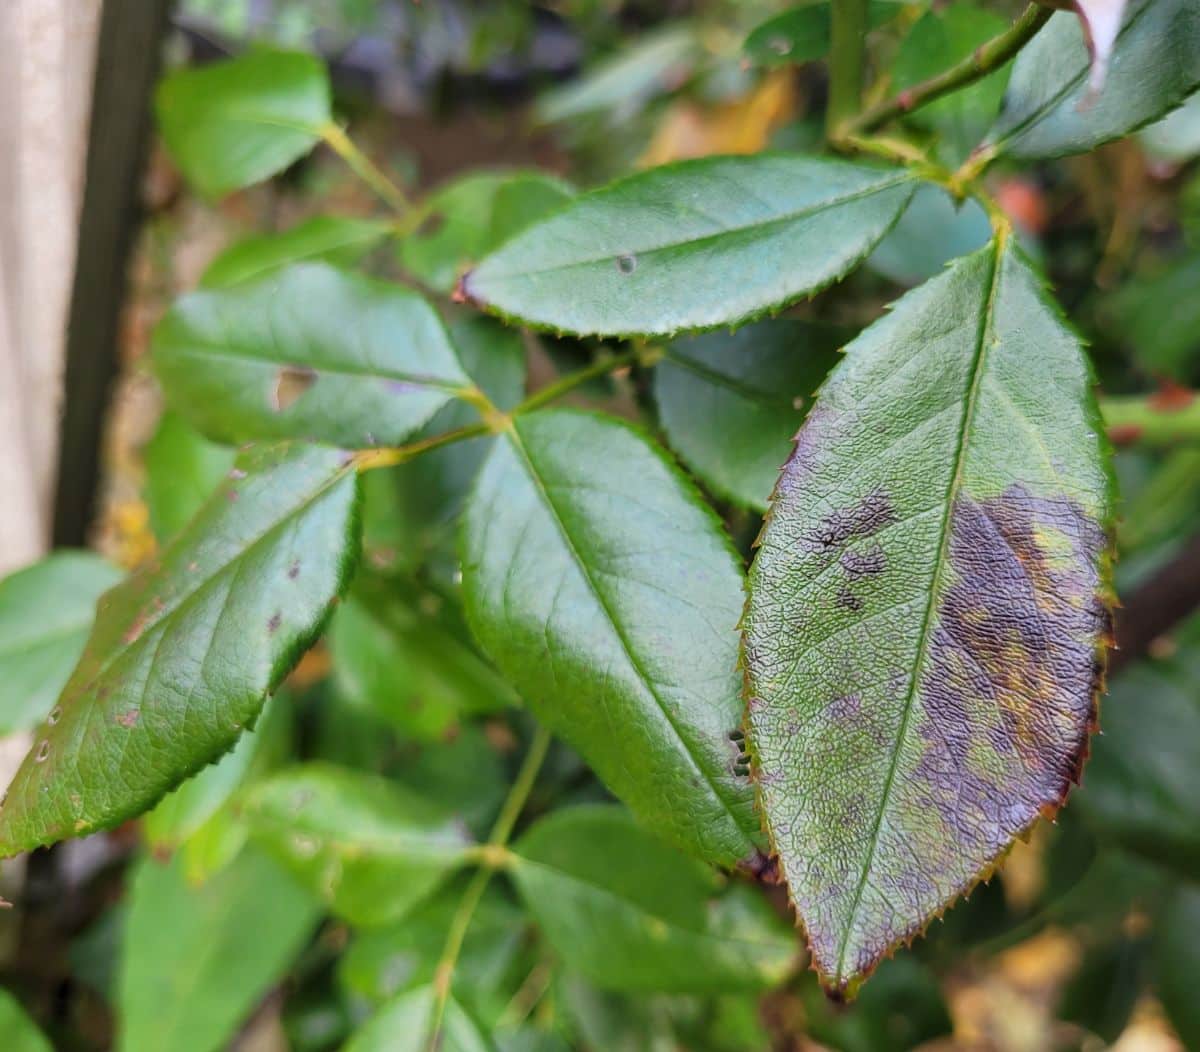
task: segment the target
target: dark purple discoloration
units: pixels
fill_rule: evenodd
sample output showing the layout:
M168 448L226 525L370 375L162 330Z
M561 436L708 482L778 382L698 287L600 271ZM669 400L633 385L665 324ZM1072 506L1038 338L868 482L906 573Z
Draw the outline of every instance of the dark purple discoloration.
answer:
M877 544L863 551L847 550L841 556L839 561L846 574L852 577L872 576L882 573L887 567L886 552Z
M842 586L839 590L836 597L836 602L838 606L853 612L859 611L863 605L863 601L852 592L849 588Z
M937 809L958 840L957 849L982 858L993 858L1040 814L1058 807L1081 771L1103 673L1100 651L1110 632L1110 616L1102 594L1101 567L1107 541L1102 528L1070 500L1035 497L1018 485L998 497L979 503L960 496L952 511L949 553L951 581L936 615L929 646L930 663L920 683L921 733L928 744L917 773L927 786L927 804ZM994 753L996 763L981 762L981 746Z
M268 631L272 633L278 630L282 622L281 613L276 611L271 617L268 622Z
M811 539L823 549L838 546L855 537L869 537L897 520L889 495L877 488L852 507L836 510L823 520Z
M300 568L300 564L298 560L292 562L288 569L287 574L290 579L294 580L299 576Z

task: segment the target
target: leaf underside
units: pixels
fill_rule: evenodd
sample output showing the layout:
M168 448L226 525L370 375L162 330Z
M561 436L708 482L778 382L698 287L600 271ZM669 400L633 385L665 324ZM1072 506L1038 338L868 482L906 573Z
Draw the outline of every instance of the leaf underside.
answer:
M729 738L741 722L736 627L742 603L740 567L719 523L681 473L635 429L614 419L573 411L553 410L518 416L496 442L466 507L462 539L464 592L468 617L475 635L538 715L582 752L596 772L642 821L685 849L718 864L731 865L751 855L757 826L749 783L735 772L738 750Z
M780 479L751 576L745 624L749 743L765 820L824 983L847 995L895 945L912 937L978 879L1040 814L1057 808L1080 771L1094 717L1109 627L1107 580L1110 491L1087 363L1023 256L1008 242L986 246L911 293L854 342L822 390Z
M815 292L846 274L888 232L916 186L908 173L821 158L780 155L702 159L651 169L576 199L549 218L522 231L465 276L458 287L461 297L499 315L564 332L607 335L666 334L743 322Z
M168 791L228 750L245 728L255 722L266 698L316 638L337 596L343 591L358 555L358 485L347 455L340 450L281 445L251 449L239 457L229 479L157 561L100 598L95 626L81 659L11 785L0 814L0 857L114 825L149 808Z

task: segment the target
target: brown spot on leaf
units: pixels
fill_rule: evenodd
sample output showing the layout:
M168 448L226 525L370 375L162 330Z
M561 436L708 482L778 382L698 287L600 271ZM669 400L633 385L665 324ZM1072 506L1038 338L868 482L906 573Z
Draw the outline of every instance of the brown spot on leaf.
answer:
M841 556L839 561L846 574L853 577L860 577L876 575L883 572L887 566L887 556L883 549L877 544L863 551L847 550Z
M269 632L274 633L280 627L282 619L280 612L276 612L269 618L267 626Z
M300 566L299 560L295 560L290 565L287 572L288 578L294 580L299 576Z
M863 605L863 601L848 588L844 586L840 587L836 597L836 602L838 606L853 612L859 611Z
M121 726L125 728L130 729L137 725L140 719L140 709L136 708L130 708L115 717L115 721Z
M275 375L274 382L270 392L270 406L274 412L284 412L293 405L317 382L318 374L312 368L305 366L286 365L279 368Z

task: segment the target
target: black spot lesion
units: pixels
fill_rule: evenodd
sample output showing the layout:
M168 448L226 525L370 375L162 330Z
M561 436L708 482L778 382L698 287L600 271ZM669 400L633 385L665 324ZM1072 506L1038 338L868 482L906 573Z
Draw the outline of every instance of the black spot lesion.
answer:
M875 544L863 550L848 549L841 554L839 562L848 577L857 578L873 576L883 573L886 569L888 564L887 556L881 545Z
M829 549L845 544L849 539L869 537L898 520L889 495L881 489L875 489L854 506L836 510L822 520L810 538L822 549Z

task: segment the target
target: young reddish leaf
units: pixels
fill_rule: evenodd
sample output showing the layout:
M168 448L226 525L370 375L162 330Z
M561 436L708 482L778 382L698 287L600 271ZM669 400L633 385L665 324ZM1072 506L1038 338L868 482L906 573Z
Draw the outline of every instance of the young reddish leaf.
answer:
M822 390L779 481L752 573L745 626L749 742L762 806L775 849L825 984L848 996L886 953L914 935L980 878L1039 815L1054 812L1079 774L1095 712L1108 633L1107 583L1110 486L1087 362L1026 261L1007 239L985 247L909 294L853 344Z
M258 716L268 692L275 689L319 633L338 594L344 589L358 555L357 479L349 455L337 450L283 444L253 449L240 456L225 483L157 561L104 595L99 601L95 625L79 663L15 777L0 811L0 857L112 826L149 808L167 792L227 751Z

